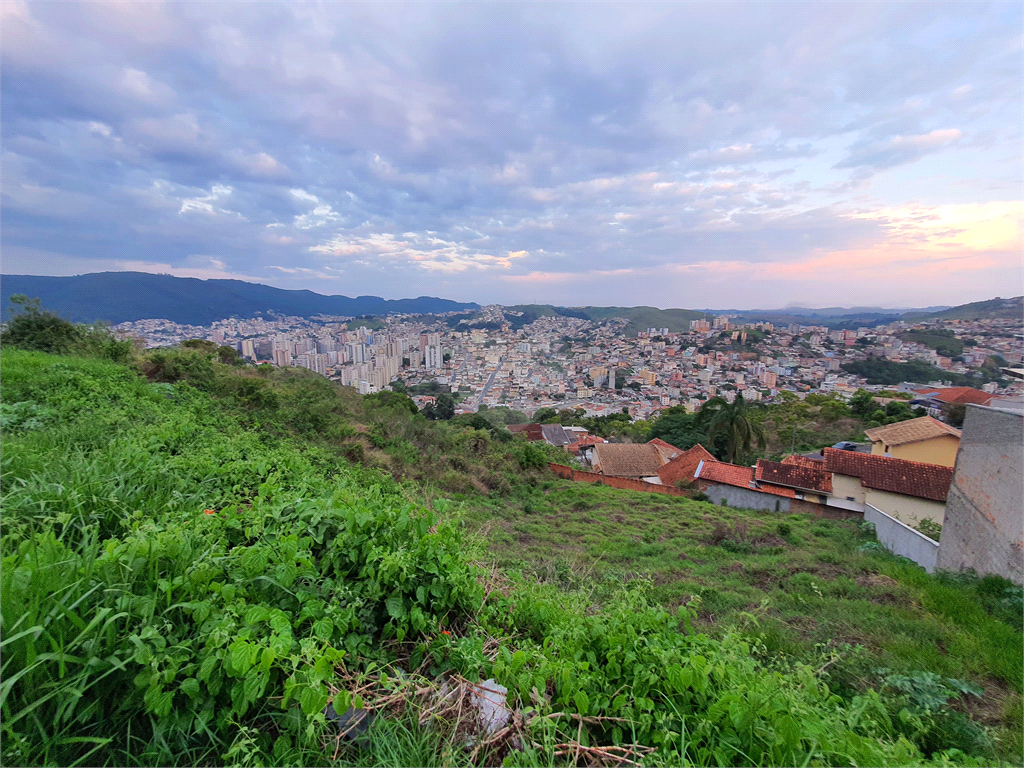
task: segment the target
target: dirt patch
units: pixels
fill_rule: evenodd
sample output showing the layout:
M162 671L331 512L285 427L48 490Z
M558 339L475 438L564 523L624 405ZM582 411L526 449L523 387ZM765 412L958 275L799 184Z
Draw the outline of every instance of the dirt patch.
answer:
M522 545L529 545L534 541L534 537L528 533L524 533L517 534L517 542Z
M1005 710L1007 699L1015 694L1001 681L994 678L985 678L981 683L985 693L980 697L968 695L951 702L951 708L961 711L977 722L987 726L997 726L1005 724L1003 714Z
M744 565L738 562L735 562L729 565L721 567L719 570L720 573L726 573L730 574L739 573L744 573L745 571Z
M626 520L625 516L621 514L612 515L612 520L617 523L624 524Z
M872 594L869 597L870 601L876 604L887 605L901 604L908 605L913 604L913 600L897 594L897 590L900 586L899 582L882 574L871 574L857 578L856 583L860 586L872 590ZM939 648L945 653L945 648Z
M891 589L899 585L899 582L883 574L872 574L860 577L856 580L858 585L862 587L873 588Z
M751 544L759 548L774 548L786 546L787 542L779 536L769 534L759 536L751 541Z

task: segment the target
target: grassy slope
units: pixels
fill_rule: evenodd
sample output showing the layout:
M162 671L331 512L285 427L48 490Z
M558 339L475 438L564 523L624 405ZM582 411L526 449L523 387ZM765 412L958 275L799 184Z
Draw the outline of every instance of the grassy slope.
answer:
M919 567L885 553L855 523L727 508L708 503L560 481L548 482L519 508L497 503L471 503L468 518L500 567L526 571L569 588L597 591L640 574L652 578L655 598L669 608L699 597L699 618L711 633L744 622L775 651L797 658L810 658L820 643L841 650L842 659L831 666L832 683L842 691L879 685L879 667L907 673L921 670L974 679L986 688L986 704L980 718L999 728L1011 754L1019 750L1020 711L1022 639L1019 614L1008 608L999 615L1017 628L987 613L977 595L928 576Z
M175 693L174 706L155 729L140 700L157 679L135 677L137 657L122 680L112 659L133 657L128 634L173 636L165 654L176 654L171 692L214 650L230 685L238 676L215 645L242 636L266 643L262 622L202 591L208 578L231 581L253 604L285 611L303 648L298 662L271 661L271 690L278 692L288 663L313 665L325 631L272 582L290 575L287 562L260 568L251 558L280 545L276 525L301 536L310 531L309 516L338 514L338 503L355 509L357 526L373 525L372 552L356 526L325 551L373 562L406 563L390 575L337 577L338 559L309 557L292 589L315 603L326 577L360 591L375 613L360 619L381 628L401 626L380 601L397 590L416 593L419 550L445 558L444 577L464 591L471 584L456 530L444 541L400 531L392 521L405 514L387 504L434 500L483 470L493 471L494 487L467 485L466 519L505 566L524 566L562 588L552 600L531 589L510 592L517 608L493 608L497 616L514 616L517 631L498 635L503 645L526 654L509 669L472 651L472 625L463 626L467 669L503 680L527 701L531 685L563 696L554 707L587 706L563 681L584 683L595 707L609 707L610 693L638 683L629 671L614 671L602 634L618 622L650 643L648 653L677 653L692 641L722 659L719 697L781 679L783 708L811 691L765 672L785 654L822 666L815 640L858 641L896 670L934 669L958 677L976 675L999 705L987 716L1019 726L1019 700L1000 690L1019 691L1020 633L990 616L976 590L942 584L884 555L856 552L863 538L848 526L792 517L785 541L773 516L547 480L521 468L523 445L494 442L485 434L412 419L305 373L239 371L189 362L186 373L206 389L148 384L129 369L109 363L4 351L4 404L29 400L41 405L45 429L4 433L4 565L6 578L4 582L5 680L21 665L33 665L33 685L13 688L4 705L4 763L154 763L331 762L313 743L279 747L290 717L259 697L237 718L229 715L236 693ZM756 663L735 647L683 634L640 602L623 603L623 584L642 572L653 576L652 598L668 607L699 595L701 624L717 636L767 596ZM372 755L343 753L338 763L449 764L466 756L392 721ZM846 649L826 670L833 688L851 695L870 682L878 662ZM387 653L375 631L341 630L345 601L328 601L336 623L330 641L361 656ZM201 598L234 629L217 641L186 606ZM220 707L212 739L186 729L204 703ZM404 485L340 459L356 444ZM814 748L785 757L762 756L764 763L813 762ZM459 619L460 610L431 608L428 626ZM829 707L815 702L836 739L844 735ZM710 699L693 709L693 724L708 723ZM1019 745L1004 737L999 752L1016 761ZM11 632L39 624L44 634L16 639ZM725 750L727 722L708 732ZM690 759L740 761L736 755L715 758L694 748ZM600 652L591 671L572 660ZM654 656L646 655L643 669L657 679ZM524 659L534 677L516 681ZM227 520L203 514L230 506ZM550 753L521 759L550 763ZM199 582L190 575L214 566Z

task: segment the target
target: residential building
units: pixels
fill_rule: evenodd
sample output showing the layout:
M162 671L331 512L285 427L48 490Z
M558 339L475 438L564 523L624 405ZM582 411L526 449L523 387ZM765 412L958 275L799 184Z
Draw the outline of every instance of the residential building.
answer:
M872 443L872 455L885 456L952 467L955 463L961 435L961 431L929 416L922 417L866 430L865 434Z

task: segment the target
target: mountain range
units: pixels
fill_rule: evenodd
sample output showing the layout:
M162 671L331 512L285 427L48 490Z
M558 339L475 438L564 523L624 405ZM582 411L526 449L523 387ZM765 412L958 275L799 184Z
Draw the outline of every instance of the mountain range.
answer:
M477 309L480 305L424 296L410 299L388 300L374 296L323 295L306 290L287 290L238 280L181 278L168 275L133 272L102 272L68 277L9 275L0 276L0 297L4 318L9 316L9 296L19 294L40 298L43 306L74 322L104 321L111 324L144 319L164 319L181 324L204 326L229 317L249 318L262 314L308 317L319 315L351 316L417 313L430 314Z
M263 314L309 317L320 315L351 316L384 316L390 314L436 314L480 309L478 304L424 296L407 299L389 300L374 296L325 295L306 290L288 290L238 280L181 278L168 275L133 272L105 272L66 277L19 275L0 275L0 304L5 319L9 316L9 296L19 294L40 298L43 306L75 322L105 321L112 324L143 319L165 319L176 323L202 326L231 317L248 318ZM778 324L809 323L837 328L872 326L897 320L964 319L1024 316L1022 297L1000 298L953 307L937 306L914 309L888 309L877 307L833 307L818 309L788 307L776 310L714 310L662 309L648 306L626 307L560 307L552 305L518 305L506 307L514 326L519 327L541 316L569 316L598 321L615 317L629 320L624 332L631 335L649 327L686 331L691 320L722 314L734 315L744 321L762 320Z

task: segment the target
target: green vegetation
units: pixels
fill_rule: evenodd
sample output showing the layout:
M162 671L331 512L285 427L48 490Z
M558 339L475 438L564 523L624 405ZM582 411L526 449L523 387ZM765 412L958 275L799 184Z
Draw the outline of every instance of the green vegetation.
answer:
M624 583L646 578L649 599L671 610L682 604L697 609L697 627L713 637L740 635L770 663L827 663L824 678L833 692L848 701L872 688L884 691L891 675L957 678L985 688L984 700L970 694L915 737L929 744L938 731L956 732L959 745L992 739L991 746L1009 764L1020 763L1021 637L1022 590L1000 578L942 574L930 577L909 561L890 555L875 542L870 524L743 510L652 494L639 494L590 485L547 482L518 508L492 502L474 503L468 521L488 543L495 563L501 568L521 571L573 593L583 592L597 605Z
M934 329L926 331L920 331L914 330L903 333L899 336L903 341L919 343L935 350L940 355L947 357L955 357L963 354L964 342L955 338L953 331L942 329Z
M429 421L399 392L364 397L307 371L239 366L204 347L149 352L130 363L14 349L6 343L2 355L2 462L0 762L4 764L507 765L597 764L616 754L650 765L796 765L1019 764L1021 632L1012 615L1019 595L999 580L942 580L881 552L870 534L849 524L726 509L686 499L620 492L552 480L546 463L565 454L514 438L479 414L466 421ZM485 743L441 691L491 677L509 689L509 705L522 715ZM379 715L364 738L346 742L323 710L329 700L336 711L373 706Z
M949 381L956 386L969 386L978 387L987 382L1000 380L1001 375L997 366L993 365L983 369L977 374L962 375L940 369L927 363L917 361L899 363L877 358L842 363L841 367L844 371L866 378L868 384L894 385L903 382L927 383L937 381Z

